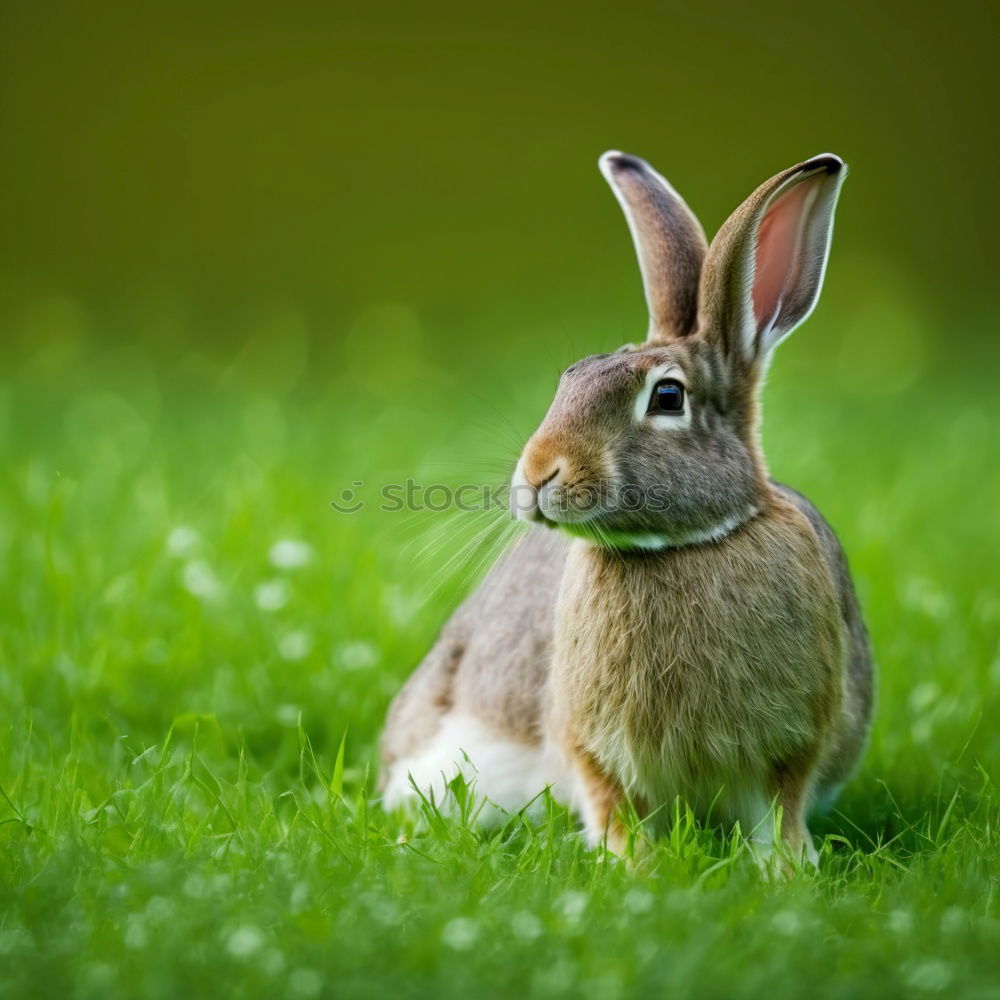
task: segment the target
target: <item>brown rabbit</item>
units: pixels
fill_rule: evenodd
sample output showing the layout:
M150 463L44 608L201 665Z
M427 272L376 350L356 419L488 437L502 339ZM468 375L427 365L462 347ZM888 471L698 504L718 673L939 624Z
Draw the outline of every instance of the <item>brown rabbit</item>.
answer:
M384 800L390 807L418 788L444 793L444 783L460 770L475 781L479 793L504 810L519 809L547 786L581 812L589 839L621 852L625 836L614 810L626 794L644 815L680 796L709 821L735 822L768 854L779 813L781 838L793 859L816 856L806 825L807 810L834 797L864 749L872 708L873 657L843 553L830 527L806 497L769 479L758 436L758 395L773 348L810 314L821 288L845 165L834 155L820 155L780 173L757 189L727 221L709 248L698 221L668 183L641 159L612 151L599 164L625 211L639 258L651 320L645 343L582 359L565 371L548 414L525 447L512 481L511 502L515 516L535 524L457 611L390 708L382 743Z

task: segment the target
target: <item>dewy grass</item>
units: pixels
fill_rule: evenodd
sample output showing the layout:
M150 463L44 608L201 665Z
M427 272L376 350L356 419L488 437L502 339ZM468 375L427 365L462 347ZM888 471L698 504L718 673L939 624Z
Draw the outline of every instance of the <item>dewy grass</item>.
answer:
M426 801L412 814L385 814L376 798L376 740L386 703L507 532L503 522L476 515L441 532L436 514L336 513L329 504L357 480L362 500L382 483L420 474L504 480L496 463L514 459L474 396L446 392L445 375L424 394L367 398L345 381L306 385L293 397L240 386L207 365L189 364L163 375L127 353L64 366L35 360L9 366L0 394L0 552L4 568L0 590L0 995L74 997L699 996L1000 996L1000 824L996 780L1000 762L1000 601L996 586L1000 481L993 461L1000 422L995 396L962 374L943 413L905 397L853 398L821 379L803 386L775 372L768 394L766 432L775 475L810 494L844 538L872 630L880 667L878 720L862 767L830 814L812 823L821 855L820 873L762 882L736 831L702 828L682 802L665 803L669 831L646 845L647 829L631 816L633 865L585 847L565 809L546 797L496 830L477 829L475 789L455 783L446 803ZM546 405L551 380L491 368L491 393L523 433Z

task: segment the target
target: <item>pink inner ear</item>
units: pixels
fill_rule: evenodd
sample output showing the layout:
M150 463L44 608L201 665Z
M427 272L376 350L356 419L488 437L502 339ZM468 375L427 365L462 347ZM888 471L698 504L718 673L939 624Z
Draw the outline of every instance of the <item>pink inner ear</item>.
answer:
M802 225L814 194L815 182L810 179L800 183L774 201L767 210L759 226L756 252L755 275L752 290L753 305L758 331L768 328L776 319L780 311L784 291L795 283L800 262L799 246Z

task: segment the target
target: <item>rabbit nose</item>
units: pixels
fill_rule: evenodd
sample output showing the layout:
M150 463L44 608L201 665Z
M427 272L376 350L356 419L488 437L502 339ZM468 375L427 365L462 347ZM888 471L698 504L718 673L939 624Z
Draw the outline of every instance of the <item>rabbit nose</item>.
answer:
M538 492L558 477L564 464L562 457L540 454L529 451L525 458L523 466L524 477L527 483Z
M560 470L558 466L557 466L547 475L534 484L536 489L540 490L553 481L559 474Z

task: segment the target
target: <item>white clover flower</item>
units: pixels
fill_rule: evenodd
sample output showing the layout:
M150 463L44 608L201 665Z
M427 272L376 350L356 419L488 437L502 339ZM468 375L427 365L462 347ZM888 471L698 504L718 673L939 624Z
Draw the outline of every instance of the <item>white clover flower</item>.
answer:
M445 945L455 950L468 950L474 945L479 936L480 928L478 922L470 918L459 917L451 920L442 928L442 939Z
M911 708L916 714L929 708L940 698L941 694L939 687L934 682L925 682L915 686L910 693L909 700Z
M906 976L907 983L914 989L929 993L942 992L949 986L953 978L952 969L947 963L939 960L931 960L911 966Z
M293 569L302 567L311 562L314 556L314 549L305 541L293 539L281 539L273 544L269 551L269 559L274 566L280 569Z
M626 908L633 914L643 914L651 911L654 904L654 897L649 891L636 887L631 889L626 893L623 901Z
M292 704L283 704L276 709L275 717L279 724L288 728L293 728L297 726L300 712L299 706Z
M290 909L294 912L298 912L304 908L308 902L310 894L310 887L308 882L302 881L298 881L293 888L289 900Z
M286 633L279 639L278 646L279 655L284 659L290 661L297 661L305 658L312 651L313 641L309 633L304 630L298 629Z
M409 594L405 592L398 586L387 587L383 597L383 602L389 617L393 624L397 626L403 626L412 622L420 611L422 604L422 599L415 594Z
M347 670L359 670L368 669L377 665L381 658L381 652L375 644L366 640L349 640L336 647L334 654L335 660L339 666Z
M254 600L258 608L267 612L274 612L280 610L289 602L290 590L285 580L278 578L262 581L254 588Z
M802 923L798 914L793 910L789 909L781 910L774 914L771 921L771 925L774 930L779 933L786 936L793 936L800 928Z
M247 957L260 949L265 942L265 937L262 931L256 926L249 924L238 927L227 937L226 948L229 953L235 957L242 958Z
M185 525L178 525L169 532L166 542L166 548L169 555L176 558L184 558L193 554L200 544L201 540L199 533L192 527Z
M200 899L204 898L208 895L209 889L208 883L200 874L192 873L185 880L182 887L184 894L193 899Z
M577 923L582 917L588 902L588 898L585 892L571 890L563 893L557 901L557 906L566 920L572 923Z
M160 896L154 896L149 901L145 909L145 918L154 922L163 922L169 920L174 914L176 907L172 898Z
M145 947L148 942L148 933L142 918L136 915L132 915L128 920L128 923L124 937L124 942L127 948L132 949L140 949Z
M941 917L941 929L943 933L950 934L957 934L967 930L971 923L968 912L960 906L952 906L945 910Z
M544 928L540 919L534 914L528 911L520 911L511 918L511 929L516 937L526 941L534 940L542 935Z
M194 596L207 601L215 600L222 594L222 586L210 565L203 560L194 560L185 565L182 572L182 581L185 588Z

